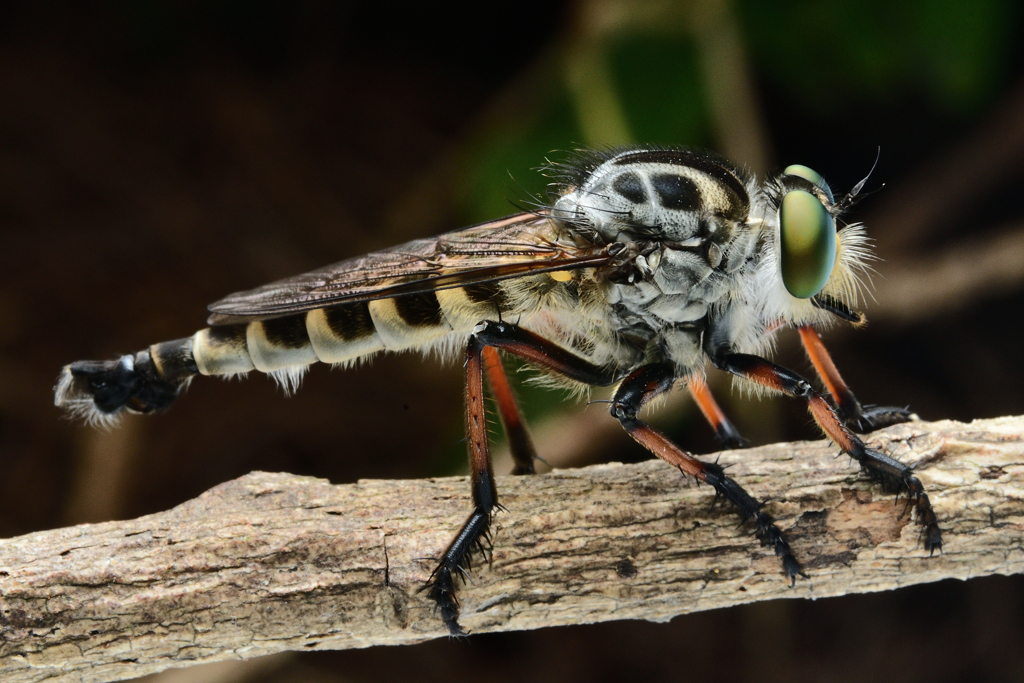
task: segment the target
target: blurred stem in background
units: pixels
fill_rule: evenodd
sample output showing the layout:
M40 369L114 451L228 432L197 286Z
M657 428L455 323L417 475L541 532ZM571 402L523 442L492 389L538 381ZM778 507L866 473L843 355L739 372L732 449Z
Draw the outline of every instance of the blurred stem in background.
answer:
M631 143L674 144L713 149L760 174L787 163L806 163L842 192L863 177L881 146L880 165L849 220L864 220L880 254L867 330L826 332L843 372L866 401L907 402L924 416L965 419L1024 411L1020 338L1024 331L1024 224L1019 199L1024 153L1021 4L1015 0L651 1L597 0L484 7L455 21L438 7L217 0L199 5L164 2L103 4L84 10L26 2L0 22L0 80L8 97L0 117L0 201L8 260L0 300L0 442L5 456L4 520L11 533L162 509L253 469L288 470L346 481L369 476L411 476L464 469L458 369L396 356L341 373L315 369L301 394L285 402L262 377L239 384L197 384L170 415L137 419L108 434L75 431L59 423L49 389L59 366L73 358L122 352L201 327L205 302L269 278L517 211L545 191L546 179L532 169L567 148ZM678 643L698 638L711 654L684 664L699 679L722 657L764 679L815 670L807 652L830 652L827 671L862 680L889 668L980 671L1013 663L1021 627L1011 617L992 620L992 604L1016 605L1006 583L965 622L925 600L926 610L904 593L810 606L790 603L805 619L745 611L677 621L664 627L639 624L482 638L476 653L512 642L516 657L483 666L449 643L302 661L370 661L359 680L373 680L409 661L417 679L458 666L461 675L529 670L563 680L590 680L664 663L665 681L679 678ZM592 459L639 457L603 405L579 406L562 394L526 385L520 391L542 455L562 467ZM726 408L746 436L763 441L814 434L798 406L758 402ZM660 423L675 439L702 454L715 448L701 419L679 390ZM310 670L289 665L280 672L211 668L207 680L338 680L349 668ZM803 357L783 338L780 359L799 369ZM904 628L907 613L926 620L930 628ZM362 424L387 425L379 434L360 434ZM718 388L721 402L746 401ZM20 40L20 25L37 31Z
M578 5L562 53L565 81L584 147L599 149L635 142L608 54L612 45L628 36L634 44L652 35L691 43L696 69L681 69L674 75L671 62L660 67L669 84L679 79L690 79L684 90L705 93L717 149L760 174L768 167L768 144L742 38L730 0L675 4L666 2L636 3L613 0L591 0ZM564 467L581 464L600 450L596 445L620 434L617 424L595 405L579 416L579 408L570 403L547 409L543 425L536 425L541 456L552 466ZM690 426L699 421L685 391L676 391L656 406L663 424L677 414ZM775 424L779 408L775 400L764 400L759 407L754 438L768 441L779 435L771 426ZM731 412L743 412L733 394L721 390L728 382L716 373L710 379ZM526 390L526 402L551 405L551 398L545 400L532 388ZM498 458L498 472L508 471L509 452L503 447ZM607 392L599 391L594 395L604 397Z

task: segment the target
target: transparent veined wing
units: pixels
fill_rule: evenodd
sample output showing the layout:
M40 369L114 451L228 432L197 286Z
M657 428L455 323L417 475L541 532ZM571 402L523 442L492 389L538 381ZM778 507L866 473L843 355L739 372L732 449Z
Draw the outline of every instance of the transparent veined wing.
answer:
M222 324L277 317L346 302L365 301L505 279L535 273L603 266L613 262L608 247L579 243L559 222L544 214L522 213L426 239L418 240L330 265L323 268L228 296L210 305L209 324Z

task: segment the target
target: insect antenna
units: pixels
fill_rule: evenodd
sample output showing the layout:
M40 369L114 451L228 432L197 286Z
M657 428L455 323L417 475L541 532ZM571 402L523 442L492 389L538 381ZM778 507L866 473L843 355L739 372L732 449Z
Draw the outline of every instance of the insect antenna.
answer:
M836 212L841 213L850 208L856 202L866 183L876 168L880 158L880 146L876 154L876 158L871 168L866 176L854 186L840 202L836 206Z

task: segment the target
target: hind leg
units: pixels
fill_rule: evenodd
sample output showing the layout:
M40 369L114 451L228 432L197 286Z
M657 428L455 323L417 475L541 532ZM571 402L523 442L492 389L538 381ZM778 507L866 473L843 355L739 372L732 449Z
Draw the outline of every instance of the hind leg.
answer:
M483 378L486 359L498 359L494 349L500 349L547 369L585 383L605 386L616 380L608 372L581 359L530 332L504 322L485 321L478 325L469 341L466 358L466 425L471 474L473 510L445 551L425 587L428 596L434 600L451 635L456 636L466 633L458 622L460 611L456 593L458 576L466 576L470 568L472 552L481 552L489 539L491 514L499 507L490 458L484 401ZM490 376L499 394L508 387L504 371L489 370ZM532 445L529 451L521 451L517 457L517 467L532 466ZM517 408L502 417L514 422L518 416Z
M501 359L496 349L488 346L482 349L482 359L488 380L509 445L514 464L513 475L535 474L534 461L537 457L534 445L524 422Z
M464 635L465 631L458 622L459 604L456 595L456 575L467 575L471 562L471 555L474 550L483 551L483 542L488 540L491 515L497 504L497 495L490 458L484 401L482 359L483 345L473 337L468 346L466 364L466 424L471 474L472 497L474 509L446 550L426 586L428 596L436 602L444 622L452 636Z

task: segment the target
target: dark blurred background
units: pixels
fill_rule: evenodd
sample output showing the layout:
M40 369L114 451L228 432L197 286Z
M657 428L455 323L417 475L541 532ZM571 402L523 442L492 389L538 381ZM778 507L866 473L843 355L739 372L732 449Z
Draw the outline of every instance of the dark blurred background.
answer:
M128 0L103 3L24 2L5 5L0 23L0 240L0 535L9 536L76 523L133 517L172 507L219 483L257 469L315 475L339 482L463 473L461 370L405 354L343 372L316 367L291 399L262 376L230 383L199 379L173 410L105 433L65 421L52 404L52 384L63 363L114 356L204 327L206 304L229 293L350 256L507 214L545 184L535 169L552 151L640 141L712 148L760 173L794 163L808 164L844 193L880 161L850 219L866 221L879 253L867 329L825 333L838 365L863 402L909 404L926 419L972 419L1024 412L1024 207L1024 62L1020 3L1010 0L952 0L627 2L623 0L481 4L471 10L420 4ZM1018 576L943 583L888 593L817 601L783 601L679 617L669 624L627 622L437 641L412 647L290 655L166 674L153 681L416 681L821 680L1024 680L1024 580ZM560 465L645 458L603 413L529 386L521 389L542 452ZM817 437L796 403L747 400L716 379L716 394L753 442ZM685 446L703 454L717 449L695 409L682 396L655 419ZM794 335L783 334L777 358L809 373Z

